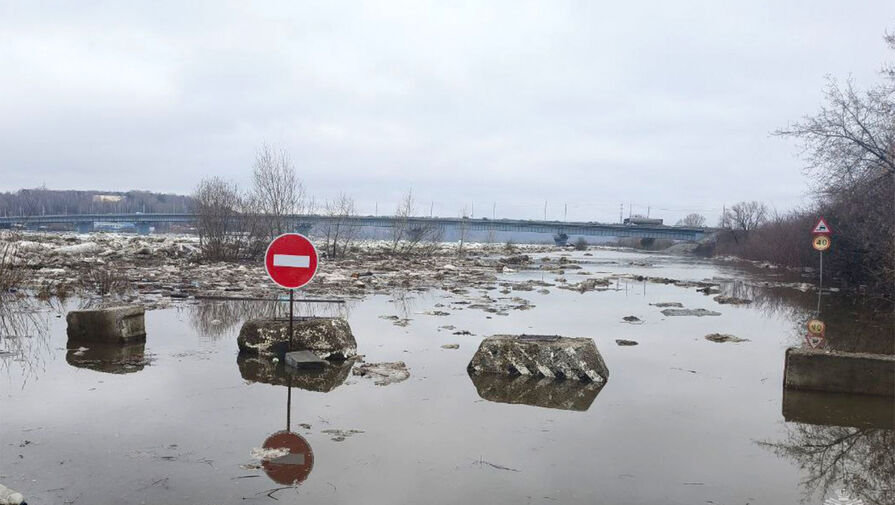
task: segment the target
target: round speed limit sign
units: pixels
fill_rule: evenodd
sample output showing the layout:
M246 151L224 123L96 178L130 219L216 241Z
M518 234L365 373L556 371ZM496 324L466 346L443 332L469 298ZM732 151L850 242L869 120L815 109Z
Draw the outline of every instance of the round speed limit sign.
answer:
M826 327L824 322L818 319L813 319L807 322L807 328L810 334L817 335L824 335Z
M817 235L813 240L812 244L814 248L819 251L824 251L830 248L831 244L831 240L828 236L824 235Z

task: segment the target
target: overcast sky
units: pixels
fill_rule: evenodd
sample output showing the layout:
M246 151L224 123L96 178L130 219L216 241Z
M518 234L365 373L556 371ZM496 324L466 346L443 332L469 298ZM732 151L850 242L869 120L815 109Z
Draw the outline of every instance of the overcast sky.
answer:
M549 218L561 219L567 202L569 220L617 221L620 204L672 221L692 210L715 218L723 205L746 199L764 200L782 210L804 202L807 191L797 144L768 133L819 108L824 75L852 76L860 86L878 82L881 63L892 58L881 37L895 28L895 1L803 1L507 2L176 2L0 2L0 191L45 185L53 189L148 190L189 194L202 178L213 174L247 184L255 149L264 141L287 148L309 191L321 199L344 192L356 198L361 213L392 212L402 193L412 186L422 212L457 216L464 206L478 216L517 217L542 217L546 200Z

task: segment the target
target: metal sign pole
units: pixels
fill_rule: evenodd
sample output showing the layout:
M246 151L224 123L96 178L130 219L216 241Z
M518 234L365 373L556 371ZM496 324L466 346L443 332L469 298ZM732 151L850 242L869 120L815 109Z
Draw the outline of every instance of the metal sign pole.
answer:
M821 305L822 286L823 268L823 251L819 251L820 258L819 273L819 278L818 297L817 308L816 313L818 317L820 315Z
M293 337L294 333L293 328L293 316L294 294L294 289L289 289L289 351L291 352L293 349Z

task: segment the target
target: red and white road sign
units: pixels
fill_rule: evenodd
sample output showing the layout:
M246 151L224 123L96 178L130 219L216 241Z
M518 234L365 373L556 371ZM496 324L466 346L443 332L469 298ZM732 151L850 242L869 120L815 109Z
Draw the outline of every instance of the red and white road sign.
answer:
M818 319L811 319L806 325L808 330L810 334L815 335L819 335L824 336L826 327L824 322Z
M832 234L832 230L822 216L812 231L813 234L822 235L828 235Z
M805 339L808 344L811 348L816 349L822 346L825 342L825 337L822 335L810 334L810 333L806 335Z
M262 467L267 475L275 482L284 485L293 485L305 481L313 469L314 459L314 454L306 439L295 433L287 431L280 431L267 438L262 447L266 449L281 449L287 451L285 455L268 460L262 461Z
M282 287L292 289L299 288L310 282L316 273L318 264L318 257L316 249L307 237L300 234L288 233L276 237L268 246L265 257L265 265L267 273L274 282Z

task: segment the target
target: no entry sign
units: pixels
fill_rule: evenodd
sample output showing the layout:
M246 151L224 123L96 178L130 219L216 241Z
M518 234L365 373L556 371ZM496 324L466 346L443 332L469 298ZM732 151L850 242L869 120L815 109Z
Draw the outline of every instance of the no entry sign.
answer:
M299 288L310 282L316 273L318 262L318 256L315 248L308 238L300 234L289 233L278 236L268 246L265 257L265 265L267 273L275 283L285 288L292 289Z

